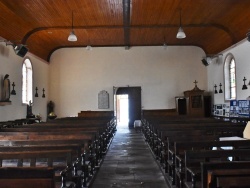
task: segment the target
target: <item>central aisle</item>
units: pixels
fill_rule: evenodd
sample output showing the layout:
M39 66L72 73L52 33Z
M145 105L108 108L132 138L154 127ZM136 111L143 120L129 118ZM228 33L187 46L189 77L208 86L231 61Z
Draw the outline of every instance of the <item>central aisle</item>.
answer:
M114 137L112 142L94 182L91 187L94 188L104 188L117 187L121 188L125 187L134 188L140 187L147 188L151 188L155 187L160 188L168 188L167 184L165 181L164 177L151 152L144 140L142 133L138 133L133 130L129 130L128 127L122 127L118 126L116 134Z

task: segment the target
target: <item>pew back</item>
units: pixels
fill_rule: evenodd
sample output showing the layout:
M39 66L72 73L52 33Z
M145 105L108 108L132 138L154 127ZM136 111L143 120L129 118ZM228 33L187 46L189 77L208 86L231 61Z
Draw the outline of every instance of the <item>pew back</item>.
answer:
M36 168L28 167L30 168L23 167L19 168L15 167L9 167L7 168L0 168L0 183L1 187L6 188L14 188L12 187L19 188L32 188L36 187L43 188L55 188L54 168L43 168L45 167Z

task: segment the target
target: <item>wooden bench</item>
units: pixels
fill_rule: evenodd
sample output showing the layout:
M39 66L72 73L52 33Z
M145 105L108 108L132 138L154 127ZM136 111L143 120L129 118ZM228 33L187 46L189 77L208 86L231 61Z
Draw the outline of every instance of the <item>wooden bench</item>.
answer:
M56 183L55 178L54 169L49 167L50 168L44 167L35 168L31 167L24 167L20 168L16 167L9 167L3 168L4 167L0 168L0 183L1 187L6 188L14 188L12 187L19 188L32 188L36 187L43 188L55 188Z
M111 119L113 116L114 118L114 111L80 111L82 112L78 113L78 117L86 117L84 118L93 117L103 117L103 118L105 117Z
M229 147L229 146L235 149L245 148L250 146L250 140L243 140L223 141L205 141L199 140L201 141L189 142L175 142L174 145L174 151L171 149L169 149L169 161L168 165L170 165L169 169L171 169L176 172L172 172L175 173L175 185L178 187L183 187L183 179L185 171L184 166L185 166L184 161L185 155L185 151L190 150L211 150L223 147Z
M43 163L45 165L48 167L54 167L53 164L53 160L56 159L60 158L63 159L63 168L67 166L68 165L70 166L72 163L72 150L43 150L41 151L34 150L30 151L16 151L4 152L0 152L0 167L2 167L4 163L4 160L15 159L19 160L18 161L16 164L17 167L21 167L25 165L23 163L24 159L28 159L30 160L28 165L32 167L36 167L38 163L37 159L45 158L47 162ZM60 164L59 167L60 168L61 168Z
M178 135L174 135L170 137L168 137L167 142L167 146L166 150L162 152L163 157L165 165L165 172L169 174L168 175L170 179L172 185L176 184L175 183L176 176L174 175L176 174L175 169L175 157L174 153L172 156L172 151L174 150L175 146L175 142L194 142L198 140L201 142L213 142L217 140L218 140L218 138L217 136L209 135L196 134L194 130L194 134L192 134L193 132L191 131L186 134Z
M239 126L238 125L229 123L229 124L224 122L220 125L216 124L211 124L207 123L203 125L199 124L182 124L174 125L170 125L174 127L171 127L163 125L155 129L149 127L147 131L143 130L147 143L148 141L151 147L152 147L154 151L159 147L161 147L161 145L166 145L166 143L167 137L179 137L186 134L191 134L195 135L195 133L198 135L213 135L218 137L227 136L237 136L242 137L243 135L243 131L245 127L245 125ZM159 151L157 155L159 158ZM181 127L178 126L181 125ZM193 132L191 133L188 132Z
M60 170L64 169L61 173L62 175L62 186L66 186L66 181L70 180L71 175L73 181L81 187L87 184L87 182L94 174L95 167L99 165L103 154L106 150L108 144L113 136L116 129L116 125L113 119L93 117L85 117L83 118L64 118L39 124L28 124L30 125L17 124L12 128L4 128L0 129L0 158L11 158L18 159L17 166L37 166L36 157L46 157L44 152L50 152L51 155L46 164L38 163L48 166L54 165L52 158L60 159L62 156L59 151L64 150L62 151L71 150L71 162L59 163L61 161L57 161L57 164L65 164L60 167ZM23 163L24 157L30 158L28 162ZM69 169L68 176L65 175L66 168ZM59 166L54 166L55 169L59 171ZM75 173L72 176L73 169ZM74 161L72 158L75 156ZM2 164L8 164L7 162Z
M234 158L234 160L240 161L249 160L250 153L250 149L237 149L235 150L219 150L201 151L203 150L197 151L193 151L189 150L185 151L185 179L184 183L185 187L189 188L193 188L200 187L201 185L201 168L200 163L203 162L228 161L229 156Z
M232 161L228 162L209 162L211 163L203 162L201 164L201 176L202 188L208 188L229 187L249 187L250 169L250 161L244 162L246 161Z
M39 165L52 166L55 170L60 171L68 167L72 168L73 159L72 161L72 156L65 162L60 160L63 156L62 151L66 151L65 147L69 148L71 152L70 154L75 153L75 149L79 149L79 145L73 145L75 140L68 140L73 144L65 145L65 140L60 141L61 144L64 143L63 145L39 145L31 146L31 144L46 144L52 144L52 142L59 142L56 140L50 140L50 143L47 139L46 141L6 141L5 145L6 144L10 144L14 145L15 144L20 145L18 146L14 146L10 147L8 146L4 146L0 147L0 158L7 160L8 159L18 159L15 165L20 166L26 165L27 166L35 166ZM90 153L87 158L85 152L80 155L82 156L75 159L79 161L77 169L80 170L81 176L74 179L77 182L82 182L86 183L90 177L89 174L94 174L93 171L95 166L93 166L94 162L87 160L92 157ZM66 180L72 180L71 170L68 174L67 178L59 178L64 180L64 184ZM38 158L48 158L44 164L44 160L40 161L41 160L37 161ZM9 164L13 165L13 161L10 163L6 162L2 164ZM29 159L28 164L27 162L23 163L25 159ZM21 146L20 144L25 144ZM64 150L59 150L63 148ZM84 179L84 181L81 180Z

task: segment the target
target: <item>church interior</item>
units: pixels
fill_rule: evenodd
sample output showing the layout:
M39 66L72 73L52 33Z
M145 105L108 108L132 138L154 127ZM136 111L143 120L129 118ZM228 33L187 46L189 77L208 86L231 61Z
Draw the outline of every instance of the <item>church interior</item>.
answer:
M0 156L4 156L0 162L0 187L13 187L13 181L7 181L10 174L18 174L21 166L27 176L21 176L33 182L31 174L39 176L36 186L53 187L173 187L229 187L250 187L246 180L250 176L249 145L250 132L248 124L250 117L250 22L250 1L246 0L205 0L73 0L2 0L0 4ZM30 168L24 168L24 160L20 157L31 155L35 158L44 155L50 168L36 169L34 159L30 163ZM65 157L67 165L62 168L52 166L51 157ZM18 159L18 165L10 169L4 168L3 159ZM193 166L198 156L203 159L200 165ZM14 184L28 185L18 177ZM202 172L196 172L197 167L202 168ZM183 157L190 158L187 164ZM114 177L107 174L114 172ZM215 150L206 148L221 148ZM145 168L149 163L151 168ZM229 181L230 177L236 181Z

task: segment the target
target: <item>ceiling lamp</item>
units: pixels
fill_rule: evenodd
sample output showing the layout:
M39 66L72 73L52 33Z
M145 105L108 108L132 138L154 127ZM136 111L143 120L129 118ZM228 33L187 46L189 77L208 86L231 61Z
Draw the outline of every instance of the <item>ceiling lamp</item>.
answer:
M186 38L186 34L184 32L182 28L181 19L181 9L180 11L180 26L178 32L176 36L176 38L181 39Z
M72 31L71 31L69 36L68 37L68 41L74 42L77 41L77 37L74 32L73 27L73 10L72 12Z

